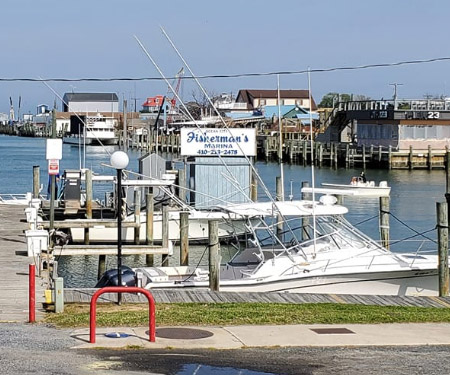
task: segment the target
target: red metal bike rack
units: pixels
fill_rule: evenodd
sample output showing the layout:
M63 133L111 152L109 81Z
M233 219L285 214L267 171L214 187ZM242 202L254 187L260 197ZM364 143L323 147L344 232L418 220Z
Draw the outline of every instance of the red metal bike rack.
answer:
M96 319L96 303L99 296L105 293L140 293L144 294L147 298L149 303L149 342L155 342L155 304L154 299L151 293L147 290L143 288L135 287L118 287L106 287L102 288L95 292L91 299L90 306L90 343L95 343Z

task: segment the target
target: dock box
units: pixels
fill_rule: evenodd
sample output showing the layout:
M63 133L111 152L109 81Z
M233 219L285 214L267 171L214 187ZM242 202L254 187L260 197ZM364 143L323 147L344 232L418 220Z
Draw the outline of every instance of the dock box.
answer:
M27 245L27 255L30 257L40 254L43 250L47 250L49 241L48 237L48 232L45 230L25 230L25 234Z

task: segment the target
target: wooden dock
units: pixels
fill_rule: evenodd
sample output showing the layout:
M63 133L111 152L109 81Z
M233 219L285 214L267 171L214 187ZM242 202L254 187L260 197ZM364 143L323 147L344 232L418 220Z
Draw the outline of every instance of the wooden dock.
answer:
M24 322L28 321L28 306L29 264L33 263L33 258L27 256L27 246L24 232L27 228L27 224L20 221L25 218L24 210L25 206L15 205L0 205L0 267L2 275L0 279L0 322ZM41 278L36 276L36 320L43 316L42 304L44 301L44 291L45 287Z
M450 308L450 297L445 297L423 296L419 297L409 296L391 296L357 295L316 294L302 293L295 293L227 292L214 292L207 289L175 289L156 289L151 291L156 303L268 303L300 304L313 303L331 303L388 306L408 306L425 307ZM87 289L64 289L64 295L65 303L89 303L92 295L97 289L91 288ZM148 303L146 296L126 293L121 296L124 303ZM99 298L99 302L117 302L117 294L110 294L106 293Z

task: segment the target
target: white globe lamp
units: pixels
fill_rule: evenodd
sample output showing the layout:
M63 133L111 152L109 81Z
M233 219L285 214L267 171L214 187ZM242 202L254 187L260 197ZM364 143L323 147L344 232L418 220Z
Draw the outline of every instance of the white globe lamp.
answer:
M127 154L123 151L116 151L111 155L110 160L110 164L116 169L124 169L128 166L129 162L129 158Z

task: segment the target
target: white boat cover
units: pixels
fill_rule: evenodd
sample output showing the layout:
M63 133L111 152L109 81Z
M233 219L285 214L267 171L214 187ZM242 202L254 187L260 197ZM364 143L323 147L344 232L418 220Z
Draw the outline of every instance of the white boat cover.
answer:
M349 211L346 207L338 205L326 204L315 202L314 207L311 201L301 200L295 201L260 202L243 203L241 204L230 204L217 206L222 210L244 216L275 216L279 214L286 216L309 216L316 215L320 216L331 215L338 215L345 214Z

